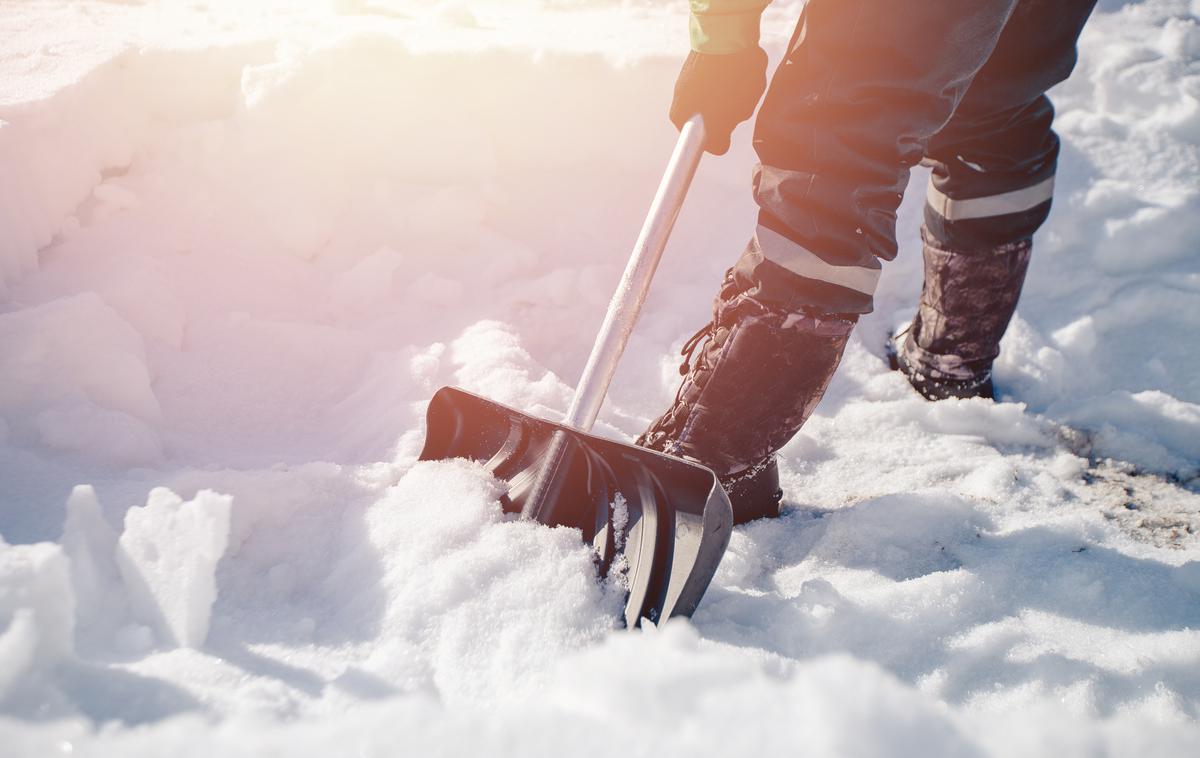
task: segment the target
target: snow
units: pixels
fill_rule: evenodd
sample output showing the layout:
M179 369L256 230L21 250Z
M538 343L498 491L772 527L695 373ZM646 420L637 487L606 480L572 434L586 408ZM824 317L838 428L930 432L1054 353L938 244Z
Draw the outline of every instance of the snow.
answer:
M1028 286L995 373L1001 401L924 402L882 362L883 335L911 315L922 270L916 233L925 175L917 172L900 214L901 257L885 269L876 312L864 320L819 411L783 453L784 518L741 526L695 619L631 634L614 628L620 589L595 581L590 553L575 534L505 518L498 483L467 462L417 463L425 402L440 385L454 384L549 418L560 417L674 139L664 113L685 36L685 5L595 0L131 3L7 3L0 14L0 445L0 739L5 755L128 755L639 754L990 755L1191 754L1200 742L1200 369L1195 335L1199 327L1200 5L1182 0L1106 1L1084 34L1078 71L1054 93L1064 148L1054 212L1037 239ZM627 440L671 399L677 379L675 350L705 318L717 283L753 225L748 127L725 158L705 158L597 430ZM764 35L776 57L800 3L775 2Z
M215 569L228 544L232 498L204 490L188 503L166 488L153 489L144 508L132 508L126 513L124 529L117 543L115 557L135 618L157 631L164 643L189 647L201 647L207 635L212 605L216 598Z

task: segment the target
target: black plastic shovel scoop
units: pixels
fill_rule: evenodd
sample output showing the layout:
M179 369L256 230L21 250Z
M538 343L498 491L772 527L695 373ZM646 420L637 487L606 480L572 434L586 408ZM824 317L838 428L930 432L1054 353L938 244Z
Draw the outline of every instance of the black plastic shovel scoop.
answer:
M671 616L691 616L708 586L729 541L733 520L728 498L711 470L695 463L589 434L649 289L650 283L703 151L704 127L698 115L684 126L620 284L613 298L563 423L544 421L453 387L437 391L427 410L427 436L420 460L464 458L480 461L509 486L503 501L504 510L547 524L578 528L595 549L600 574L621 573L629 590L623 620L632 628L644 618L657 622Z

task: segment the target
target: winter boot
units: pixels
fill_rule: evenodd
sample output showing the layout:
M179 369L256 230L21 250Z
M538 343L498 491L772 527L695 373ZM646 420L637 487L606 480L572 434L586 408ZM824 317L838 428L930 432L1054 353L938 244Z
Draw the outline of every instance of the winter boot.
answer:
M778 515L782 498L775 452L794 436L821 398L838 364L857 317L784 311L768 307L738 286L729 274L716 301L712 321L693 336L683 348L682 382L672 407L636 441L639 445L697 461L715 470L731 499L735 524Z
M908 328L889 340L888 353L891 367L902 372L917 391L929 400L952 398L993 397L992 365L999 352L999 343L1014 313L1030 258L1031 242L1029 238L981 251L957 251L947 249L923 228L925 276L917 314Z
M890 369L903 373L913 387L928 400L938 400L954 398L964 399L978 397L990 399L994 398L994 388L989 367L984 374L968 379L937 378L937 374L911 362L905 353L906 339L913 327L911 323L895 334L889 334L885 349Z

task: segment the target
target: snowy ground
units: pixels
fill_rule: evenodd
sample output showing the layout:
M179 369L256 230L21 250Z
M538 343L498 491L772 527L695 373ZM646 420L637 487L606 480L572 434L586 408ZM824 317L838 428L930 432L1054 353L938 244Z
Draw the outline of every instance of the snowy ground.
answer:
M916 233L924 176L917 174L901 214L902 251L818 414L785 452L786 516L740 528L696 618L635 635L611 629L617 596L592 580L589 556L574 534L502 518L494 481L466 462L414 465L426 399L451 382L549 417L562 411L674 136L663 115L684 40L682 3L550 0L471 2L26 2L0 5L0 642L0 742L3 755L689 754L1184 755L1200 746L1200 68L1200 2L1106 2L1084 36L1078 72L1055 92L1064 147L1059 193L996 377L1005 402L924 402L882 364L884 332L910 312L921 277ZM600 427L629 437L670 399L676 377L673 351L704 319L720 273L738 253L753 222L745 129L732 153L704 163ZM768 16L768 39L776 52L798 4L778 1Z

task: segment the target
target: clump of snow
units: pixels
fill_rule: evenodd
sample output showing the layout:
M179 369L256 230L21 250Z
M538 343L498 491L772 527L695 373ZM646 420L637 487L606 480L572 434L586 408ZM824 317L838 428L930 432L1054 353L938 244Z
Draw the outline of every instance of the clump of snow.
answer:
M112 635L119 620L123 619L127 613L125 594L117 566L118 536L104 518L94 487L79 484L72 491L67 502L67 513L60 542L69 562L71 582L77 605L76 612L79 623L76 636L101 637L100 646L104 647L103 635Z
M590 550L572 529L550 529L504 517L498 501L503 488L482 467L462 461L418 463L366 513L365 522L372 559L379 562L380 580L360 593L349 592L339 623L352 623L363 614L378 618L381 646L359 668L383 681L403 684L428 676L430 686L450 700L497 695L533 685L536 672L545 670L559 655L592 642L612 628L623 598L597 583ZM360 554L353 554L333 570L330 586L351 588L362 571Z
M202 645L208 632L211 609L217 595L215 569L228 544L232 498L204 490L188 502L164 487L152 490L145 506L132 508L125 515L124 529L117 543L117 565L126 588L133 613L143 623L154 629L165 644L193 647Z
M453 376L456 385L491 398L499 402L522 408L564 408L570 391L552 374L541 369L521 345L519 337L511 329L497 322L483 321L470 327L450 345L450 358L457 367Z
M63 297L34 307L0 315L0 339L6 347L0 357L0 411L8 419L9 435L35 439L56 450L86 451L112 463L126 465L152 463L161 458L161 444L153 428L161 417L161 409L153 392L142 337L93 292Z
M72 657L74 649L73 636L75 625L75 597L71 586L67 561L60 546L51 544L9 545L0 540L0 705L17 713L29 712L47 685L46 678L57 664Z

